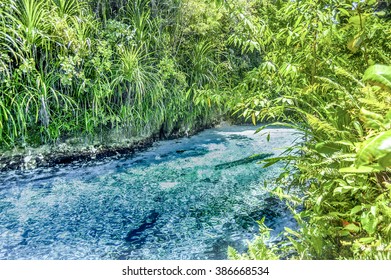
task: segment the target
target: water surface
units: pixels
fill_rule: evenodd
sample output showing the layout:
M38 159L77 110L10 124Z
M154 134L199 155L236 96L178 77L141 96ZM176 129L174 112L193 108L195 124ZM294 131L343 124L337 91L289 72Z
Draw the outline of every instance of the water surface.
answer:
M269 143L264 135L254 134L255 128L250 126L224 126L207 130L189 138L159 142L146 151L116 159L108 159L30 171L0 173L0 259L227 259L227 246L232 246L242 251L246 249L246 240L253 239L258 230L256 221L266 215L268 225L277 232L292 222L283 204L268 195L268 190L262 187L263 180L273 180L280 170L278 164L264 169L254 160L247 160L250 155L264 153L277 155L296 138L293 130L282 128L271 128L264 130L271 135Z

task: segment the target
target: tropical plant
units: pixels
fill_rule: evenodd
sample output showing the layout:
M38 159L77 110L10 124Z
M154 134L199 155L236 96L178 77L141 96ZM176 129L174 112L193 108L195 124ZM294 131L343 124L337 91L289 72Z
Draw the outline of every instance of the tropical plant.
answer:
M301 132L304 140L290 148L285 156L264 160L266 166L282 161L287 162L287 168L278 179L279 186L273 193L287 202L298 224L298 229L285 229L286 238L278 252L280 258L321 259L353 258L362 259L390 259L390 199L389 124L390 104L388 83L389 67L380 65L367 66L375 62L389 64L389 46L387 42L373 43L373 35L390 29L390 23L372 13L372 1L362 1L358 3L347 1L333 1L326 6L322 1L308 1L273 4L264 2L259 9L268 19L268 24L258 24L258 28L263 31L276 26L273 37L268 37L263 41L260 49L264 52L266 60L259 68L257 77L264 81L249 88L247 83L237 91L249 90L250 94L241 94L245 99L237 105L236 112L254 120L279 120ZM248 50L248 45L239 39L244 51ZM368 68L361 82L362 69ZM260 246L255 244L250 246L250 251ZM362 81L367 81L374 86L365 85Z

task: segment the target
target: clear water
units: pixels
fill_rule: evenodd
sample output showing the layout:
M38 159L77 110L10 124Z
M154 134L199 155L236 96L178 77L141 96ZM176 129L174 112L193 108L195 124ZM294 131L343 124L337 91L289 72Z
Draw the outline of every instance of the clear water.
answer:
M280 166L273 166L263 169L256 161L236 164L238 160L257 153L271 153L278 155L283 147L289 146L296 137L293 130L281 128L272 128L265 130L271 134L270 142L266 142L266 136L259 134L254 135L255 128L248 126L227 126L208 130L189 138L159 142L146 151L120 158L21 172L0 173L0 259L195 259L227 259L227 246L232 246L242 251L246 248L246 240L251 240L258 231L256 220L266 216L267 224L278 232L292 221L282 203L270 197L262 182L273 178L278 174Z

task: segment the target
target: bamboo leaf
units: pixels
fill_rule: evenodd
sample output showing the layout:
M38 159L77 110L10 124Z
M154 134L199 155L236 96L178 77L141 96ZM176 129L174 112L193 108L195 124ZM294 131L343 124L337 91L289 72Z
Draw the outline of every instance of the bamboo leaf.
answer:
M296 21L294 25L294 28L296 28L301 22L303 18L303 14L299 16Z
M302 237L301 236L299 233L287 227L284 228L286 232L298 238Z

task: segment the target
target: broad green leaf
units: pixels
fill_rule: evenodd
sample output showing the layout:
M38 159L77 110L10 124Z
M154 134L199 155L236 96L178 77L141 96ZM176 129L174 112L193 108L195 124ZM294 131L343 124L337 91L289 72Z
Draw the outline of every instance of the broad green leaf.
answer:
M384 88L385 87L389 89L391 89L391 66L381 65L377 64L369 67L365 72L363 78L363 80L380 86Z
M362 15L361 16L361 20L359 15L355 15L357 16L353 16L349 18L349 23L357 27L361 27L360 26L365 24L366 18L366 16Z
M380 17L382 17L386 16L386 12L384 11L379 11L374 13L376 14L376 15Z
M338 8L339 11L346 16L350 16L350 14L347 10L342 8Z
M363 166L353 167L355 166L350 167L342 168L339 169L339 172L344 173L371 173L383 171L385 169L377 165L367 166L361 165Z
M368 215L363 215L363 217L361 219L361 223L363 228L370 234L372 234L376 232L377 227L378 223L378 219L372 216Z
M377 207L375 206L371 206L371 209L370 210L373 216L376 216L377 211Z
M356 192L360 189L357 187L347 186L343 186L345 187L338 187L334 189L333 193L334 195L339 194L343 194L349 192L355 193Z
M354 224L352 223L349 224L343 228L347 230L348 230L348 231L356 233L360 231L360 228Z
M358 16L351 16L353 17L349 18L349 23L356 25L360 25L360 17Z
M357 163L356 161L357 166L364 165L371 163L375 161L379 161L380 166L384 168L391 166L391 130L388 130L379 134L376 136L369 139L364 142L362 147L358 154Z
M326 142L321 142L317 144L316 144L315 148L319 153L328 154L332 154L342 149L342 147L346 147L346 146L354 148L354 144L348 141L333 141L335 142L329 141L324 141Z
M375 240L377 239L373 237L364 237L366 238L361 238L360 237L359 242L364 244L368 244L374 241Z
M347 46L349 50L353 53L355 53L359 50L361 45L363 41L363 40L362 36L357 36L353 38L353 39L348 42Z
M359 206L356 206L352 209L350 213L353 215L363 210L365 207L363 206L357 205Z
M380 166L385 167L383 168L390 167L391 165L391 152L389 153L385 156L379 159L379 162Z

